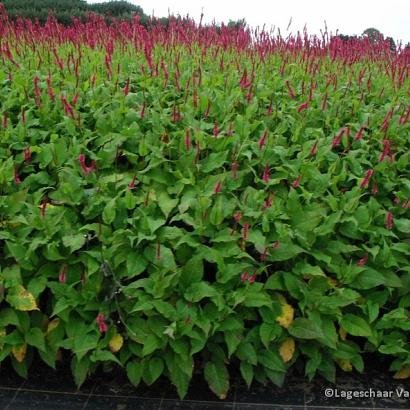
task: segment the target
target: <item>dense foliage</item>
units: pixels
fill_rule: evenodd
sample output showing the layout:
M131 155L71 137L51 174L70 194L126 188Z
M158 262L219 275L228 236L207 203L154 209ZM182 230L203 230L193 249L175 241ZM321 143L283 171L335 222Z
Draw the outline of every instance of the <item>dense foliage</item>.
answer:
M117 18L130 18L135 14L140 16L144 23L148 22L148 17L143 12L142 8L134 5L126 1L112 1L101 3L87 4L86 0L37 0L33 2L32 0L2 0L8 14L11 19L24 18L29 18L33 20L38 20L41 24L45 23L51 10L58 21L63 24L68 25L72 25L72 16L78 19L85 19L88 13L92 12L103 15L108 15Z
M396 378L409 376L410 240L409 51L391 51L388 43L354 39L295 37L282 38L240 27L199 27L189 21L171 20L168 28L158 25L147 30L136 20L108 25L95 16L66 29L50 18L44 28L29 21L14 23L0 16L0 56L0 362L7 360L24 377L35 354L53 368L58 360L70 360L75 382L80 385L102 362L123 366L133 384L151 384L162 374L171 380L183 398L194 370L202 371L213 392L223 399L229 388L228 363L238 367L247 384L269 381L281 386L289 369L302 369L309 379L319 374L334 382L336 369L362 371L365 351L389 356Z

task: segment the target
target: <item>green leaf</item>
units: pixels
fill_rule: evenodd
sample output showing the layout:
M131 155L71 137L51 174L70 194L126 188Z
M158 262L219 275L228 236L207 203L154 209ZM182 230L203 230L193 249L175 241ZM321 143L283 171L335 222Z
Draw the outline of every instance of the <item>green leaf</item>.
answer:
M204 372L204 376L211 390L222 400L226 398L229 387L229 375L227 370L225 366L222 361L212 362L208 361L205 366Z
M366 321L362 318L352 314L345 314L340 322L341 327L343 327L346 331L348 333L354 336L359 336L368 337L372 335L371 329Z
M126 370L128 378L130 381L134 386L138 386L141 380L142 375L144 366L140 362L134 361L130 361L132 362L128 362L126 366Z
M403 218L399 219L395 219L394 224L398 231L409 234L410 232L410 219L406 219Z
M44 335L40 328L31 328L25 335L25 339L26 343L30 345L38 348L39 350L44 351L46 350L45 343Z
M368 289L375 288L380 285L385 284L385 280L384 275L372 268L366 267L366 270L358 274L354 281L349 285L355 289Z
M164 189L162 190L157 193L158 204L161 210L167 218L171 212L178 204L179 200L177 199L171 199Z
M271 261L283 261L288 260L303 252L305 250L298 246L288 242L289 243L280 243L279 247L271 250L267 259Z
M65 247L70 248L70 252L73 252L83 247L86 237L82 234L77 234L75 235L67 235L62 237L62 240Z
M314 321L310 319L304 318L296 318L288 328L289 333L293 336L300 339L316 339L324 337L323 333L318 324Z
M154 383L160 376L162 373L164 369L164 363L162 359L160 358L153 358L149 360L148 367L148 372L150 376L150 384Z
M102 216L103 222L108 225L112 223L114 221L116 213L116 198L113 198L108 202L103 211Z
M254 377L253 366L249 363L245 361L241 361L240 366L240 370L241 374L247 385L248 389L249 389L252 383L253 377Z
M73 357L72 361L71 362L71 368L74 378L75 383L78 388L83 384L88 374L90 366L90 361L88 357L83 357L80 361L77 357Z
M121 366L122 366L122 364L116 356L111 352L107 350L100 350L98 349L93 352L90 357L90 360L94 362L103 361L112 361L116 363Z
M146 269L148 265L148 261L144 258L144 256L139 253L135 251L130 251L127 257L126 265L127 269L127 276L131 278L140 275Z
M160 340L154 335L148 335L148 337L144 340L144 344L142 352L143 356L146 356L150 354L159 348L161 344Z
M187 300L191 302L198 302L204 298L207 297L212 297L217 295L218 293L217 292L212 286L205 282L198 282L193 284L186 290L186 291L184 295Z
M282 359L279 355L279 354L275 352L270 350L266 350L266 351L260 354L259 353L258 359L259 363L266 368L277 372L286 372L286 367Z

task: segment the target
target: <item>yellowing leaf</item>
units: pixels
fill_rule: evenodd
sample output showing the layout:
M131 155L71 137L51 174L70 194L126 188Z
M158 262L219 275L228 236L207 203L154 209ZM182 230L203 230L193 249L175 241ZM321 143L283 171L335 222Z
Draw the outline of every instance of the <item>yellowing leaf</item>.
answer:
M16 360L21 363L22 361L23 363L26 353L27 349L27 345L25 342L24 344L13 346L12 351L13 354Z
M54 319L48 323L46 334L48 334L58 327L58 326L60 323L60 319L56 318L57 319Z
M341 340L345 341L347 336L347 332L342 327L340 328L339 329L339 335Z
M341 369L346 372L351 372L352 370L352 365L350 361L351 360L342 359L338 359L336 360Z
M11 306L15 308L16 310L25 311L39 310L36 303L34 296L29 292L22 286L18 285L10 291L7 297L7 301L9 302Z
M282 327L287 328L288 328L293 321L294 317L294 310L292 306L286 303L282 305L282 314L276 318L276 320Z
M118 334L115 334L111 339L109 342L109 347L111 351L112 352L114 353L119 351L123 345L123 339L122 335Z
M285 363L289 362L292 358L294 354L295 350L295 343L294 339L289 337L284 340L279 349L279 353L281 357L284 362Z
M395 373L393 377L395 379L406 379L410 377L410 366L405 366Z

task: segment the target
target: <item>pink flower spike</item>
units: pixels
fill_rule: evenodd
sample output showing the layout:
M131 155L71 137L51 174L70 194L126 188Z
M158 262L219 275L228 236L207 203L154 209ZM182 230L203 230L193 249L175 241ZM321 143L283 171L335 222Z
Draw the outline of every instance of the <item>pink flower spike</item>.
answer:
M263 252L260 256L260 260L261 262L265 261L267 255L268 249L266 246Z
M235 213L234 218L235 222L237 222L237 223L241 220L242 216L241 212L239 211Z
M305 110L309 107L309 103L307 102L303 103L302 103L299 107L297 111L299 113L304 110Z
M24 161L26 162L30 161L31 157L31 151L30 147L29 147L24 150Z
M270 169L269 165L266 165L264 169L263 175L262 178L264 182L268 183L270 178L269 173Z
M371 178L374 173L374 169L373 171L372 169L367 171L365 176L360 185L360 188L366 188L368 185Z
M18 172L16 168L14 170L14 181L16 185L22 184L20 183L22 182L18 174Z
M254 283L256 279L256 272L254 272L248 279L249 283Z
M239 164L237 162L233 162L231 165L232 177L232 179L236 180L237 178L237 171L239 167Z
M292 99L295 99L295 95L294 91L291 86L289 80L285 80L287 81L285 82L288 89L289 94Z
M217 138L219 134L219 129L218 124L215 120L213 131L213 134L215 138Z
M316 154L317 152L318 141L316 141L314 145L312 147L309 153L310 156L312 156Z
M105 333L108 331L108 327L106 323L105 322L105 318L103 314L101 313L100 312L97 316L96 320L99 328L99 330L101 333Z
M403 209L407 209L409 206L410 198L408 199L404 202L403 201L402 207Z
M386 227L388 230L392 230L393 226L393 214L390 212L388 212L386 216Z
M375 183L372 188L372 191L371 191L373 195L376 195L378 192L378 187L377 183Z
M7 118L8 120L7 116L7 112L3 112L2 119L2 128L5 128L3 129L7 128L7 122L8 124Z
M242 233L242 237L244 241L248 240L248 236L249 230L250 225L247 223L246 222L243 226Z
M241 275L241 281L244 282L248 279L248 274L245 270Z
M66 283L66 279L68 267L68 265L64 264L61 268L59 274L59 282L62 283Z
M187 151L190 150L191 146L190 133L189 129L187 129L185 135L185 136L184 142L185 148Z
M368 253L366 253L364 257L360 259L357 263L357 266L363 266L367 263L368 259Z
M214 194L217 194L221 192L222 184L220 181L218 182L217 182L214 188Z
M300 175L299 175L296 180L292 183L292 187L296 189L297 188L299 187L301 180L302 176Z
M134 189L135 187L136 175L134 175L132 181L128 184L128 188L130 189Z
M259 140L258 145L259 145L259 149L263 149L264 145L265 147L267 135L267 129L262 135Z

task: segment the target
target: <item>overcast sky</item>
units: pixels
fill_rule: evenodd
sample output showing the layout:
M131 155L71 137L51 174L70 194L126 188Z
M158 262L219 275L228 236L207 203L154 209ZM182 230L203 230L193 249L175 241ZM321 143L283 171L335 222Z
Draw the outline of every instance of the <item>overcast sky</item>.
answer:
M266 25L266 27L277 26L284 33L292 16L292 23L289 30L295 32L302 29L306 22L309 34L320 34L319 30L324 28L324 20L326 20L329 31L342 33L351 35L355 34L359 35L367 28L372 27L376 28L386 36L391 36L395 40L402 40L406 43L410 41L410 0L279 0L250 0L246 1L240 0L128 0L132 3L141 6L146 14L161 17L167 16L169 12L173 14L188 15L198 21L203 9L205 22L234 20L245 18L248 24L253 27ZM89 3L101 2L105 0L90 0Z

